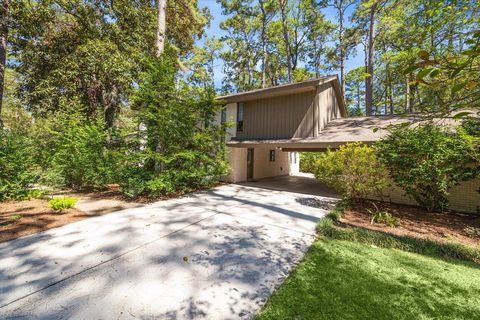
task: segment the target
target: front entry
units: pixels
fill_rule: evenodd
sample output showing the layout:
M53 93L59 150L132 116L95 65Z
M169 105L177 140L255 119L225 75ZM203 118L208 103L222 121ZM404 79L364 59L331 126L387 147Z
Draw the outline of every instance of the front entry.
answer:
M253 179L254 161L254 149L252 148L248 148L247 155L247 180L251 180Z

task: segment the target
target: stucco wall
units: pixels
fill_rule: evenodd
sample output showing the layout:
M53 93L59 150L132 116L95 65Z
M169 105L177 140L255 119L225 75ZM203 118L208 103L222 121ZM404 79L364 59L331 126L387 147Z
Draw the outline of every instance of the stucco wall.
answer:
M260 148L254 148L254 172L253 179L259 179L263 178L290 174L290 165L288 155L289 154L278 149ZM275 150L275 161L273 162L269 161L270 157L270 150Z
M279 149L261 148L254 148L254 163L253 180L270 177L294 174L299 172L299 157L298 153L283 152ZM226 181L230 182L239 182L247 180L247 148L228 148L228 157L230 165L230 171ZM270 150L275 150L275 162L270 161Z
M472 213L476 213L480 214L480 195L477 191L480 187L480 179L475 179L463 183L451 189L449 198L450 204L449 209L453 211ZM404 191L392 182L392 186L388 189L383 191L384 196L383 200L394 203L412 205L418 205L415 201L406 195ZM378 197L372 197L372 199L378 199Z
M227 180L229 182L238 182L247 180L247 148L227 148L228 156L230 167L230 171Z

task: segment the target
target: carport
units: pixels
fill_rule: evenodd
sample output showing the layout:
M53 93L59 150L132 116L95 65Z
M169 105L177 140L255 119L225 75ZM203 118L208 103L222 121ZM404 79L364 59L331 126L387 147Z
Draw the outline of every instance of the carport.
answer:
M254 187L279 191L295 192L296 193L335 198L340 198L340 195L333 189L314 178L313 174L304 173L300 173L296 175L271 177L252 181L237 183L246 186Z

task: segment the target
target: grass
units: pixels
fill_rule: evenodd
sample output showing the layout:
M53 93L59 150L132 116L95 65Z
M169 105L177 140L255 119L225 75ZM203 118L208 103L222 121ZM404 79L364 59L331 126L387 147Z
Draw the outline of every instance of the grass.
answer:
M332 239L318 239L312 246L303 261L267 303L256 319L391 319L480 319L480 267L476 264L456 260L448 261L438 258L411 253L389 248L381 248L349 241Z
M343 228L335 226L334 222L329 219L322 219L318 226L317 230L319 234L332 239L341 240L345 240L386 248L392 248L414 253L449 259L456 259L474 262L480 264L480 247L472 247L463 245L458 243L448 242L438 242L430 240L410 237L408 236L398 236L376 231L353 227Z

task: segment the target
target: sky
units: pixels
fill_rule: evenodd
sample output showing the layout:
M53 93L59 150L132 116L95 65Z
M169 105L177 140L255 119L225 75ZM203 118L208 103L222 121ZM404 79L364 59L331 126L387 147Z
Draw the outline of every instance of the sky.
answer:
M222 15L221 5L214 0L198 0L199 6L202 7L208 7L213 17L210 27L206 29L206 34L209 38L214 36L218 38L226 34L224 31L220 29L219 25L226 17ZM350 57L346 62L346 73L350 70L359 66L363 65L363 54L358 47L356 56ZM215 84L218 89L221 85L223 77L223 62L220 58L215 61L214 75L215 73ZM335 21L336 19L335 11L331 8L327 8L322 11L329 20ZM331 71L332 74L339 73ZM347 15L352 12L347 11ZM201 39L198 43L202 43Z

